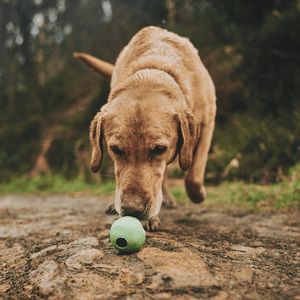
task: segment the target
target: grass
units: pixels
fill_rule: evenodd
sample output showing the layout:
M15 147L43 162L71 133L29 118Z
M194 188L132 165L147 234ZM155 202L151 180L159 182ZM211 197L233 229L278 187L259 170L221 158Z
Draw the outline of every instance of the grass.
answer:
M203 202L202 206L226 206L226 204L236 204L244 208L259 210L279 209L286 208L296 208L300 209L300 163L294 167L290 169L289 175L280 182L276 184L268 185L267 186L239 181L231 182L225 181L217 186L207 187L208 193L207 199ZM171 188L172 195L180 202L188 203L189 199L186 195L184 188L180 186L175 186Z
M76 193L84 191L88 191L88 193L92 195L99 194L106 196L112 195L115 190L115 181L108 181L102 184L87 183L83 177L79 177L69 180L60 175L48 175L46 176L41 176L34 178L23 178L17 179L7 184L0 184L0 194L7 194L11 193L15 194L26 193L39 193L43 194L60 193Z
M185 203L191 202L190 201L186 194L185 189L183 186L174 186L170 188L170 190L172 194L178 202Z
M255 184L249 184L241 181L231 182L225 181L217 186L211 186L207 187L208 193L207 199L203 202L203 206L225 206L229 204L236 204L244 208L259 210L290 208L296 208L300 209L300 163L291 169L289 175L279 183L266 186ZM40 193L44 194L59 193L73 193L84 192L92 196L96 195L107 196L113 195L116 187L115 181L107 181L100 184L90 183L85 182L84 178L78 177L71 180L66 180L62 175L48 175L30 179L23 178L15 180L7 184L0 184L0 194L19 193ZM186 194L183 186L178 185L171 187L171 192L178 202L187 203L190 201Z

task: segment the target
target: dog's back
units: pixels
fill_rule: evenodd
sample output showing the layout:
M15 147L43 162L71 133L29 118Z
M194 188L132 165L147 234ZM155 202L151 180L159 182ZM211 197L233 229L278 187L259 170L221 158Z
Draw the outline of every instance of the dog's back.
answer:
M185 97L187 106L192 110L205 110L204 115L200 111L196 114L200 122L208 123L215 117L215 91L213 83L206 69L202 63L197 51L187 38L181 37L176 34L154 26L150 26L142 29L134 36L126 47L122 51L117 59L111 81L111 90L138 71L146 69L155 69L163 71L172 76L179 86Z

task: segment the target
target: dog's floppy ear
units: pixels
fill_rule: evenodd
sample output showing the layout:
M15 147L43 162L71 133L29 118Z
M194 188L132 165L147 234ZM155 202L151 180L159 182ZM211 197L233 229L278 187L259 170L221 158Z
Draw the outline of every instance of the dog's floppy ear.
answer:
M95 173L99 171L101 165L103 154L103 141L102 124L105 113L101 110L101 112L98 112L91 123L90 127L90 131L89 138L92 154L90 167L93 172Z
M179 158L179 164L182 170L184 171L188 170L191 166L193 159L193 153L196 146L200 137L200 126L198 122L192 113L185 109L182 113L177 114L175 118L179 125L179 140L178 144Z
M91 69L98 74L99 74L111 77L114 69L114 65L111 64L101 60L88 54L82 53L73 53L74 57L81 61L84 65Z

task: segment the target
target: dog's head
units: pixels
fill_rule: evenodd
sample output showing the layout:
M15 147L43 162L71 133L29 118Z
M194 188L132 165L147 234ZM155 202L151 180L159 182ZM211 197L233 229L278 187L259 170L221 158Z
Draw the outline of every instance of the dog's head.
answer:
M191 166L193 158L193 152L199 137L199 127L198 122L186 106L178 87L164 86L166 83L162 80L149 81L145 72L137 81L133 80L111 92L109 101L95 117L91 124L90 131L90 142L92 151L91 168L93 172L97 172L100 168L103 150L103 142L105 143L109 154L113 160L117 184L115 200L115 207L117 212L122 215L131 215L141 219L150 219L158 215L162 202L162 184L166 167L179 153L179 161L181 169L186 170Z

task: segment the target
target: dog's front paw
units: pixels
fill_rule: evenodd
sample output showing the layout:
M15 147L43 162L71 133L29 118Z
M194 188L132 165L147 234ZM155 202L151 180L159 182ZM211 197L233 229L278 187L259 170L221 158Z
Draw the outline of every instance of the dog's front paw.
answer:
M160 224L161 224L160 220L158 216L155 216L155 217L149 220L145 220L141 221L143 226L145 230L150 231L156 231L160 228Z
M162 207L169 209L172 209L177 207L177 204L175 198L169 193L167 194L163 194L163 200Z
M203 184L193 182L186 179L185 181L186 191L188 195L192 202L196 203L200 203L204 201L207 195L207 192Z

